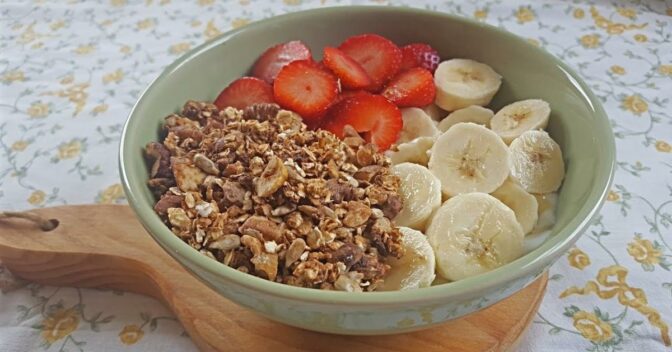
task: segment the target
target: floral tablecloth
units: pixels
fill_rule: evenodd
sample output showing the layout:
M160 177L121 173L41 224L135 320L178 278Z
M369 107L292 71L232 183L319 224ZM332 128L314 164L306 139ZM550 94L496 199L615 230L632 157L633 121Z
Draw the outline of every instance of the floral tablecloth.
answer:
M19 209L81 203L124 203L124 195L118 179L116 157L122 124L142 89L168 64L189 49L228 30L272 15L314 7L360 4L414 6L471 17L506 29L549 51L575 68L602 100L611 119L617 141L618 167L613 188L601 213L577 245L551 269L548 290L540 310L518 350L523 351L670 351L672 312L672 81L672 2L668 1L491 1L259 1L251 0L229 1L200 0L22 1L2 0L0 4L0 209ZM154 300L129 293L37 285L14 280L6 269L0 268L0 351L196 350L179 323L166 308Z

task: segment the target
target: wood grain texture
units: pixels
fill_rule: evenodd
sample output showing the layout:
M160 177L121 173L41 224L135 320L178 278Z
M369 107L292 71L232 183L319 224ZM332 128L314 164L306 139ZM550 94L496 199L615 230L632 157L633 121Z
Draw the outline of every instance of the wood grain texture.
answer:
M523 290L504 301L455 321L448 322L423 331L387 336L342 336L312 332L284 325L264 318L227 300L190 274L158 246L142 227L129 207L118 205L87 205L48 208L33 211L43 217L59 219L60 224L54 231L43 232L35 225L22 219L0 219L0 258L15 275L46 285L110 288L139 293L161 300L173 311L197 346L204 351L230 350L235 351L345 351L444 351L461 352L510 350L529 325L542 299L547 281L546 274Z

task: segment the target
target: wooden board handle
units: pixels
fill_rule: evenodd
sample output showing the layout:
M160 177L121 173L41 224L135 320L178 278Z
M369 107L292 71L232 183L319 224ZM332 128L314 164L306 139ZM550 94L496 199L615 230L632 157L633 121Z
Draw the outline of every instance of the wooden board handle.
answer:
M546 284L545 276L513 297L482 311L428 330L408 334L379 337L354 336L348 337L306 331L270 321L225 299L190 274L158 246L145 231L128 206L114 205L87 205L47 208L29 212L44 218L59 220L59 225L51 231L45 232L33 223L22 219L0 219L0 258L15 275L26 279L48 285L106 288L123 290L151 296L162 301L173 311L197 346L204 351L226 350L247 351L265 350L300 351L315 350L340 352L348 350L387 351L391 349L398 351L503 351L511 347L529 324L541 300Z

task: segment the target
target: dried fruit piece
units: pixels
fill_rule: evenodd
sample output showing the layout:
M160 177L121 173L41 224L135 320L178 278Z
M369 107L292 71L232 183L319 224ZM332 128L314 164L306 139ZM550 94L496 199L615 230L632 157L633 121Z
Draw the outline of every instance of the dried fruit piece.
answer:
M288 173L285 166L277 156L272 156L264 170L255 183L255 191L258 197L266 197L271 195L279 189L288 178Z

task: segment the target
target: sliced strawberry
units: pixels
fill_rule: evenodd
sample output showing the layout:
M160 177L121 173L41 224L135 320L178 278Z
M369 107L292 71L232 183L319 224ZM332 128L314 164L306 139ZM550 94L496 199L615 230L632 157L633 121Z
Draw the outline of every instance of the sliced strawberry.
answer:
M350 125L361 134L366 141L376 144L380 150L386 150L396 141L403 125L401 114L399 109L385 98L379 95L375 95L367 93L362 93L345 99L330 109L327 120L323 124L322 128L335 134L340 138L344 138L344 126Z
M349 89L357 89L366 88L372 85L373 82L361 65L340 50L332 47L325 47L323 54L323 62L341 81L342 87Z
M281 69L292 61L312 59L312 55L310 49L302 42L297 40L279 44L267 49L256 61L252 69L252 75L264 80L269 83L272 83Z
M401 66L401 70L405 70L416 67L422 67L433 73L440 62L440 57L437 51L427 44L421 43L412 43L401 48L403 56Z
M436 93L436 88L433 76L431 72L421 67L416 67L400 73L395 77L390 82L381 94L393 103L400 107L422 107L430 104L434 101Z
M379 35L373 34L363 34L350 37L343 42L339 47L340 50L360 64L373 81L373 85L369 86L369 90L374 91L380 90L388 80L392 78L399 70L402 58L401 50L391 41Z
M363 90L345 90L340 93L332 105L338 104L340 102L348 98L364 94L367 95L371 94Z
M239 109L243 109L250 105L258 103L274 103L274 97L271 85L260 79L253 77L242 77L229 84L218 96L214 103L218 108L222 109L230 106Z
M317 63L310 60L301 60L292 62L283 68L277 76L273 88L274 96L277 103L284 108L291 110L299 114L307 121L315 121L322 117L326 111L336 98L338 94L338 82L336 77L331 73L320 68Z

